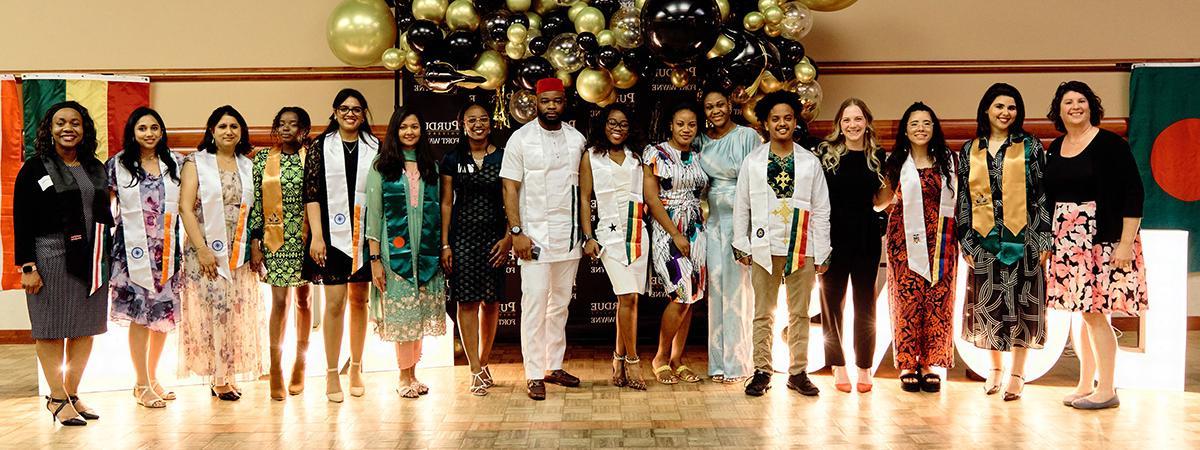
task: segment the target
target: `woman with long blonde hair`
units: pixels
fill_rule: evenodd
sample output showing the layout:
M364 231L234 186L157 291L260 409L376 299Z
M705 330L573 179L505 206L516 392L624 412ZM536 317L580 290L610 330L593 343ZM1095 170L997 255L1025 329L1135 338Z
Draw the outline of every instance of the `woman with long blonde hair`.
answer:
M851 384L845 366L842 341L842 322L847 282L851 282L853 289L855 362L858 368L857 390L862 394L872 389L871 372L874 358L876 281L880 258L884 219L872 206L882 184L881 168L885 157L872 124L873 118L870 110L861 99L849 98L840 105L834 121L835 127L826 140L817 146L816 153L824 169L831 202L831 242L834 250L825 273L821 275L822 326L825 339L825 355L827 364L832 368L837 390L847 393L851 391Z

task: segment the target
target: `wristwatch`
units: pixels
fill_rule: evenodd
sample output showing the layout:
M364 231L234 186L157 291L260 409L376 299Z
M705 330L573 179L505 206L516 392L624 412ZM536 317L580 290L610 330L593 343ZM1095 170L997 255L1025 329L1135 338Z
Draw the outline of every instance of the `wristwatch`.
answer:
M582 239L583 237L583 242L586 243L591 240L592 240L596 239L594 237L590 235L585 233L581 233Z
M510 228L510 233L513 235L521 235L522 231L523 231L522 227L518 226L514 226Z
M381 261L381 255L375 254L371 255L369 255L369 260L372 261Z
M37 268L35 264L28 264L30 265L25 265L21 267L22 274L23 273L33 273L37 271Z

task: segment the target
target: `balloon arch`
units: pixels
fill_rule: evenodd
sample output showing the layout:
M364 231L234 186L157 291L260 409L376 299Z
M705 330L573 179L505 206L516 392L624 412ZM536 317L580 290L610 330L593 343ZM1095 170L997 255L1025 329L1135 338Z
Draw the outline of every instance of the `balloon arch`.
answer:
M554 76L563 80L582 100L602 107L617 101L620 91L634 88L642 80L664 72L676 89L690 86L698 80L729 93L749 124L757 124L752 105L764 94L782 89L797 92L805 106L802 115L807 122L816 116L822 94L815 62L806 55L802 40L813 27L813 11L836 11L854 4L855 0L486 0L344 0L330 13L326 35L331 50L342 62L359 67L381 64L391 70L409 72L412 79L434 93L447 93L457 89L481 89L495 92L496 121L503 128L510 118L521 124L533 118L531 92L537 79Z

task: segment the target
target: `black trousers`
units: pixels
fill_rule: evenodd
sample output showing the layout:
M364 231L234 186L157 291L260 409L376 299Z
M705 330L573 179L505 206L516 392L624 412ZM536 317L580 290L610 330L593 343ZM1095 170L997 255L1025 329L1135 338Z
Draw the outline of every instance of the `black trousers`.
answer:
M873 364L875 341L876 300L877 294L875 286L879 268L880 248L872 250L867 249L853 252L835 252L827 270L821 277L822 328L825 339L824 351L826 364L832 366L846 366L842 343L843 314L848 281L852 287L854 315L854 350L857 367L867 369L871 368Z

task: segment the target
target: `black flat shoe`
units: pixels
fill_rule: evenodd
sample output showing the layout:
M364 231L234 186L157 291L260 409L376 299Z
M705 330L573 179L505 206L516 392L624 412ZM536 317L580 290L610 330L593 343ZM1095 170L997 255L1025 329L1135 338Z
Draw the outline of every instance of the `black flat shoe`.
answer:
M68 419L63 420L58 417L58 414L70 403L70 399L56 399L48 396L46 397L47 403L46 409L51 411L52 420L66 426L86 426L87 424L86 420L80 416L76 416ZM57 408L51 409L54 405L58 405Z
M909 373L900 376L899 378L902 390L906 392L918 392L922 390L922 380L919 374L915 373Z
M933 373L926 373L922 378L921 388L924 392L935 393L940 391L941 383L940 375Z
M217 397L219 399L223 401L238 401L241 397L237 392L232 390L227 392L221 393L216 393L215 388L210 386L210 391L213 397Z
M77 409L78 414L87 420L97 420L101 417L90 410L81 410ZM75 395L68 396L73 408L78 401L79 401L79 397Z

